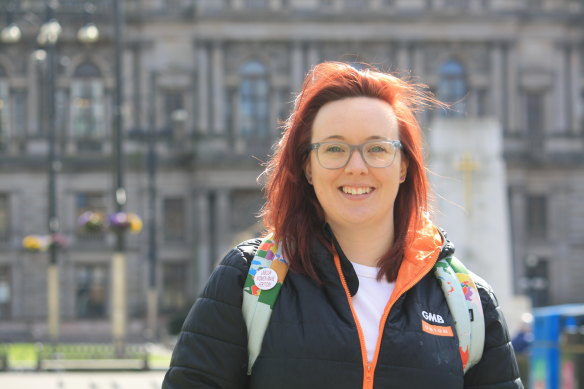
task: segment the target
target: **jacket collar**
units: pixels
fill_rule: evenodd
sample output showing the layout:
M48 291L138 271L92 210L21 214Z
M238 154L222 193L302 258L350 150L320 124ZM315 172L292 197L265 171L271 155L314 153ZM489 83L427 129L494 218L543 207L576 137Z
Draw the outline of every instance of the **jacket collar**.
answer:
M395 289L404 289L415 280L419 279L425 275L438 259L454 254L454 246L446 237L446 233L431 222L429 217L425 217L419 228L410 230L408 239L410 243L406 248L403 261L398 272ZM339 284L337 273L333 261L332 244L339 255L342 270L351 296L355 295L359 287L359 280L352 265L340 246L328 224L322 226L326 243L316 239L313 248L315 266L319 276L325 284L332 282Z

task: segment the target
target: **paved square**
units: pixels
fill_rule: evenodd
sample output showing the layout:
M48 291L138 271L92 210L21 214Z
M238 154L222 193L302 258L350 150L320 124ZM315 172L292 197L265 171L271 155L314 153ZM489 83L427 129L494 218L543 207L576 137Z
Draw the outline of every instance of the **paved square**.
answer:
M134 389L138 388L151 389L160 389L165 372L163 371L147 372L39 372L18 372L0 373L0 388L5 389Z

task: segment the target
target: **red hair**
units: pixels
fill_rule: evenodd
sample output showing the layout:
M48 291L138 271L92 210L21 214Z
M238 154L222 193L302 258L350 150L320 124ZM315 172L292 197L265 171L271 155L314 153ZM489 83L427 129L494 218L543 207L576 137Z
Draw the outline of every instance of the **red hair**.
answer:
M406 181L401 184L394 205L394 242L388 253L380 259L380 276L385 275L390 282L395 280L404 255L409 230L418 227L427 208L428 186L422 152L421 129L414 115L417 108L438 102L419 85L414 85L388 74L371 69L358 70L347 64L336 62L326 62L315 66L305 79L302 90L296 99L292 114L285 123L283 135L266 169L267 184L265 188L266 202L262 211L264 225L282 242L284 253L291 270L306 274L319 282L318 276L311 259L311 245L314 237L326 242L323 227L325 221L324 212L316 197L314 190L305 177L304 170L308 158L313 122L318 111L327 103L347 98L364 96L380 99L390 104L394 111L398 121L399 138L403 146L402 152L408 163Z

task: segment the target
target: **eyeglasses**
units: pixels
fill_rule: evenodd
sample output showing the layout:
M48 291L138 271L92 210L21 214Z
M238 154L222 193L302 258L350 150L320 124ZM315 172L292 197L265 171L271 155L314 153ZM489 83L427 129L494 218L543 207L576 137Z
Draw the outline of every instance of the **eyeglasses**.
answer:
M352 155L354 150L358 150L365 163L371 167L381 168L390 166L394 160L398 150L403 149L402 143L398 140L371 140L358 145L351 145L344 142L330 142L312 143L309 150L315 150L317 159L322 167L328 169L335 169L344 168L348 163Z

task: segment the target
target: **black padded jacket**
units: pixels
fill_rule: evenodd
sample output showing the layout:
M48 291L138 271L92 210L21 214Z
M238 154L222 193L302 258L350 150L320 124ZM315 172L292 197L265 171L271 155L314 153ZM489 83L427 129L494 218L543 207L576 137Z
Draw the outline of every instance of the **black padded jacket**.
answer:
M422 331L423 311L442 317L447 327L455 328L442 291L435 277L430 270L437 259L453 252L453 246L446 240L438 249L417 258L424 266L411 267L404 282L401 267L396 286L397 294L385 323L376 363L370 371L363 361L359 336L343 285L330 251L317 241L313 246L313 260L323 284L318 284L308 277L294 272L288 273L277 301L257 360L251 376L247 377L247 333L241 310L243 286L251 260L260 240L245 241L230 251L212 274L201 296L195 303L185 321L163 383L163 389L221 388L226 389L312 389L320 388L349 389L365 388L386 389L454 389L458 388L489 389L523 389L505 321L491 288L481 280L477 284L483 308L486 332L483 356L479 362L464 375L455 332L452 336L439 336ZM358 279L350 263L335 242L343 275L350 294L354 295L358 288Z

